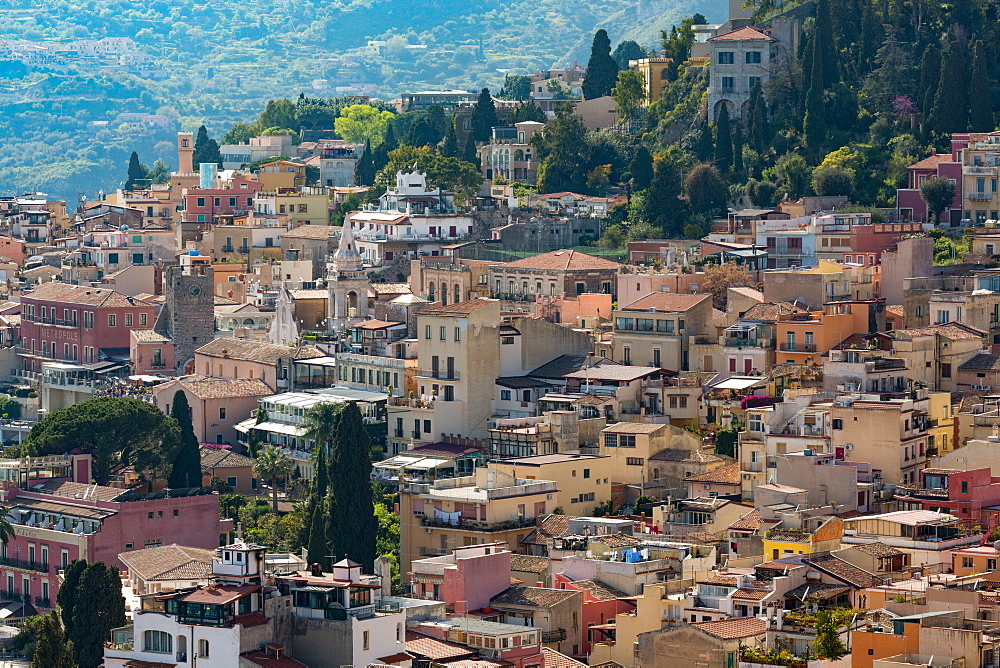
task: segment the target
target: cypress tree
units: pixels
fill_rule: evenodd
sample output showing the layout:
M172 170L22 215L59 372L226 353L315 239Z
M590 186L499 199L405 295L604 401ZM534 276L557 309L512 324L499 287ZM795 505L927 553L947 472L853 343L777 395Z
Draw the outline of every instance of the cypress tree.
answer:
M598 29L593 40L591 52L587 67L587 73L582 85L584 99L588 100L610 95L618 76L618 64L611 56L611 42L605 29Z
M211 150L209 142L211 141L208 134L207 129L205 125L201 125L198 129L196 135L193 154L193 160L194 168L197 172L201 163L207 163L212 161L209 159Z
M632 175L632 183L635 190L644 190L648 188L653 176L653 163L652 156L645 145L639 145L633 154L629 169Z
M871 71L877 51L876 45L882 43L883 39L882 25L878 20L871 2L863 2L861 34L856 50L857 54L857 70L861 76Z
M376 174L373 150L371 146L370 139L366 139L365 149L358 163L356 172L357 174L357 180L360 185L366 186L370 186L374 183L375 173Z
M732 144L733 156L732 171L737 174L741 174L744 170L743 153L744 140L742 128L740 123L736 123L732 136Z
M934 102L928 122L929 131L945 134L967 131L969 111L968 89L965 84L967 73L963 56L957 41L953 37L946 46L942 55L940 76Z
M933 106L941 71L941 62L939 44L931 43L924 50L920 67L920 79L919 90L923 92L923 97L918 102L926 123L930 116Z
M31 664L31 668L74 668L73 653L73 644L65 639L65 635L57 613L52 611L42 619L38 627L35 642L36 648Z
M390 122L382 141L375 150L374 155L374 165L376 173L381 170L388 164L389 160L388 153L398 148L398 141L395 133L393 124Z
M767 102L761 86L758 82L752 89L749 102L748 117L748 142L752 149L759 153L763 153L766 149L770 140Z
M685 218L686 206L681 197L683 193L683 183L680 170L675 162L669 155L656 160L654 168L654 175L643 202L643 219L662 230L664 234L673 237L681 237Z
M805 114L803 124L803 140L807 148L814 152L818 150L825 139L826 131L825 109L823 100L824 84L823 34L818 25L813 38L813 47L812 68L805 103Z
M711 160L714 156L715 149L712 131L707 119L704 119L699 126L694 149L695 155L699 161L704 161Z
M125 190L131 190L140 187L142 182L148 178L148 172L140 162L137 152L133 151L130 156L127 172L127 180L124 187Z
M969 131L974 132L990 132L995 128L986 60L984 46L982 40L977 40L973 48L972 63L972 75L969 82L970 86L968 97L970 102Z
M359 409L352 401L341 408L338 428L334 437L330 463L330 493L329 522L327 536L335 561L345 557L361 564L364 572L372 572L376 555L376 538L378 527L374 511L370 478L371 471L370 440Z
M63 582L58 591L56 599L62 618L62 622L68 636L72 637L74 632L73 619L73 611L76 601L76 596L81 577L88 564L86 560L76 559L69 563L65 569Z
M307 548L307 558L309 564L319 563L325 568L329 567L328 556L329 552L326 537L326 519L328 510L329 478L329 467L325 444L319 444L315 467L315 471L305 516L308 518L308 527L304 542Z
M125 602L121 592L121 583L118 568L113 566L108 567L101 561L87 566L80 578L76 599L73 609L73 633L70 637L73 643L74 657L80 668L97 668L103 661L103 643L110 635L111 630L126 623Z
M452 119L448 126L447 132L441 146L441 152L442 156L452 158L459 157L459 152L457 142L457 138L454 119Z
M732 132L731 128L728 108L728 104L723 104L716 120L715 147L715 155L716 163L720 172L726 173L731 169L733 160L733 149Z
M816 10L816 33L819 44L819 55L822 61L822 89L827 89L838 81L837 71L838 67L834 34L830 8L830 0L818 0ZM813 52L815 58L817 52Z
M169 487L175 489L195 487L200 487L202 482L202 473L199 446L193 427L192 413L184 391L178 389L173 396L171 412L173 419L177 421L180 429L179 440L176 456L173 462L168 482Z
M492 137L492 128L499 124L496 108L489 88L482 88L471 113L470 122L470 133L474 140L480 142L489 142Z
M475 165L479 165L479 161L476 142L472 134L470 133L467 138L462 155L462 159Z

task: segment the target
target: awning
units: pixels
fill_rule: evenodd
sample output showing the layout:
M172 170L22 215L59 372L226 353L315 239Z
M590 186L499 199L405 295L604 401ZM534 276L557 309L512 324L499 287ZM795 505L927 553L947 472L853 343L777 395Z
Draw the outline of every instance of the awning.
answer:
M762 384L766 379L762 377L731 377L711 387L712 390L721 389L726 389L739 390L746 389L755 385Z
M237 431L244 434L248 434L250 430L256 425L256 418L250 418L248 419L236 424L233 428Z
M280 433L288 435L301 437L305 435L307 431L305 427L299 427L292 425L267 421L253 426L252 429L271 432Z

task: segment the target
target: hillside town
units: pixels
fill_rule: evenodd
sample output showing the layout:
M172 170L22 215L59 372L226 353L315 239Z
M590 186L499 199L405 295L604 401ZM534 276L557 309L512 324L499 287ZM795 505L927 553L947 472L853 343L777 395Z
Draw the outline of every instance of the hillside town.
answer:
M701 667L708 668L987 668L1000 665L1000 137L992 117L981 132L974 112L937 135L942 151L918 143L894 176L882 175L895 206L870 206L860 199L867 176L815 121L824 90L821 57L827 2L818 0L761 20L735 0L723 24L686 19L687 45L629 58L596 90L610 47L598 32L590 64L507 77L521 97L459 90L416 90L388 103L346 105L326 132L284 127L278 103L216 143L204 129L176 132L175 167L146 167L134 152L121 187L68 200L33 192L0 195L0 652L43 668L294 667L443 668ZM158 65L128 37L60 43L0 41L0 58L29 67L153 73ZM739 182L763 145L782 142L773 95L789 71L804 72L821 97L804 101L803 149L832 149L795 177L791 159ZM657 103L685 76L708 82L693 104L697 124L656 156L635 139ZM913 107L893 121L916 137L943 117ZM114 123L166 129L165 115L121 111ZM625 166L595 136L631 155Z

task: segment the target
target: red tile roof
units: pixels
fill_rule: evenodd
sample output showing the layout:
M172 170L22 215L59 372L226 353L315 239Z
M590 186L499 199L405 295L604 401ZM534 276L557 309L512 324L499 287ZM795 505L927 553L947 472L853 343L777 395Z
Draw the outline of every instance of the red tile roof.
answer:
M446 659L452 659L467 658L474 655L473 651L466 647L407 629L405 635L405 645L407 653L425 656L436 662Z
M542 652L544 659L544 664L545 668L586 668L587 664L580 662L557 651L547 647L543 647Z
M426 312L427 314L440 315L450 314L465 315L475 312L493 304L497 303L497 300L487 299L474 299L454 304L444 305L433 308Z
M264 651L258 651L244 655L242 657L263 668L307 668L306 664L304 664L292 658L283 656L278 658L270 655Z
M260 585L209 585L182 596L178 600L188 603L196 603L222 605L229 603L260 589Z
M758 601L762 600L772 593L770 590L750 589L737 589L731 597L744 600Z
M684 479L685 482L697 482L736 485L741 484L741 475L738 462L732 464L691 476Z
M714 636L723 639L735 639L751 637L765 633L766 627L766 620L754 617L737 618L697 623L690 625Z
M939 163L946 162L953 162L952 157L950 153L936 154L936 153L924 159L908 166L908 169L919 170L926 170L935 169Z
M244 628L250 628L267 624L269 620L263 613L258 611L235 616L230 624L242 626Z
M507 606L546 608L575 597L582 597L580 592L556 589L536 587L514 586L493 597L489 602L491 607L501 608Z
M722 35L720 35L710 38L708 42L717 41L777 41L776 39L768 35L753 27L748 26Z
M537 269L569 271L581 271L599 269L607 269L616 270L621 267L619 263L595 256L572 250L557 250L546 253L518 260L504 264L503 268L514 268Z
M775 303L760 303L754 305L740 316L739 320L767 322L776 322L780 315L809 313L808 311L788 302L777 302Z

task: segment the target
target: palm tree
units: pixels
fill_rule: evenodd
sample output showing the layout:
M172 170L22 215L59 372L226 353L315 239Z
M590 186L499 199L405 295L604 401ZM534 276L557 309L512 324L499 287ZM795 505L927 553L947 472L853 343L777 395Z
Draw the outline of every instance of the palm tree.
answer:
M322 402L306 410L304 416L305 438L313 442L315 446L323 446L330 455L330 445L339 426L341 410L340 405L329 402Z
M273 511L276 515L278 510L277 491L277 479L289 476L294 469L293 461L284 451L270 444L258 454L253 463L254 472L259 478L270 479L272 488L272 505Z

